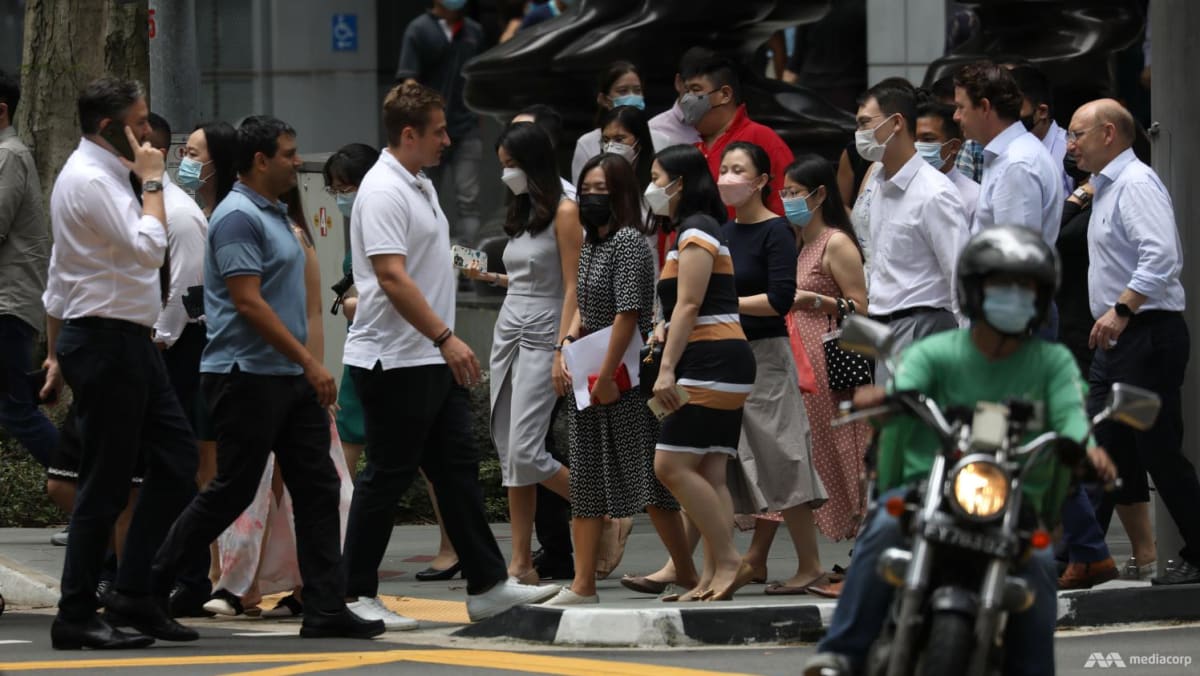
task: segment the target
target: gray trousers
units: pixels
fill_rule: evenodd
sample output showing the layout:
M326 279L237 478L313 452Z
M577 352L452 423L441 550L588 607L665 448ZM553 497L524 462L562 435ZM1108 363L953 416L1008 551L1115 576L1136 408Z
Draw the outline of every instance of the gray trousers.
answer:
M913 343L928 336L944 331L958 329L958 324L954 314L947 310L938 310L921 312L901 318L885 321L895 337L895 352L898 358L906 348ZM881 385L888 381L889 375L883 361L876 361L875 383ZM884 321L876 316L871 318Z

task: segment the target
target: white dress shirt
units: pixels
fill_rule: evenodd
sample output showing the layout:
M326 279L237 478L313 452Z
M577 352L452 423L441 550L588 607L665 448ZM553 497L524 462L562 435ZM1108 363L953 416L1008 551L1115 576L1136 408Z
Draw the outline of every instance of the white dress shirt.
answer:
M588 161L602 152L602 132L598 128L581 135L577 141L572 162L571 180L580 180L580 173ZM670 145L666 138L657 133L651 131L651 141L654 147L650 150L652 155L658 151Z
M967 240L968 226L960 194L949 178L916 154L892 177L886 178L883 171L877 172L875 179L879 184L870 205L870 215L873 261L870 269L869 300L871 314L884 315L915 307L941 308L958 312L953 290L956 260Z
M1131 149L1126 149L1090 180L1095 192L1087 236L1089 256L1088 287L1091 313L1097 319L1114 306L1122 292L1127 288L1148 297L1139 311L1150 310L1182 311L1185 307L1185 293L1180 278L1182 267L1181 245L1169 192L1151 168L1137 159Z
M968 225L973 222L979 199L980 185L962 172L955 166L945 174L958 189L962 200Z
M51 223L54 238L47 285L43 300L48 315L60 319L99 317L124 320L150 327L154 325L162 308L159 274L167 247L167 233L159 219L144 214L129 181L130 172L113 153L84 138L66 162L53 187L50 201Z
M164 198L168 229L167 237L170 256L170 287L168 303L162 310L154 327L156 342L163 342L169 347L177 342L190 320L183 304L183 297L189 288L203 285L204 260L206 249L208 224L203 212L192 197L163 174Z
M1064 199L1060 177L1063 171L1061 162L1056 166L1049 152L1038 138L1026 130L1019 120L996 136L984 149L984 165L979 199L971 229L972 234L995 225L1015 225L1033 229L1041 233L1049 246L1054 247L1061 224L1061 215Z
M1063 165L1067 145L1066 130L1059 126L1052 118L1050 126L1045 137L1041 139L1044 146L1050 154L1058 169L1061 179L1063 190L1063 200L1069 197L1074 188L1074 182L1067 173Z
M385 370L446 363L439 349L400 314L381 288L370 257L387 254L404 254L406 272L420 290L433 311L453 330L455 324L457 275L452 263L448 219L440 207L434 184L422 173L415 177L385 149L359 186L350 221L350 240L353 274L359 297L355 318L349 329L344 350L344 364L371 370L379 361Z

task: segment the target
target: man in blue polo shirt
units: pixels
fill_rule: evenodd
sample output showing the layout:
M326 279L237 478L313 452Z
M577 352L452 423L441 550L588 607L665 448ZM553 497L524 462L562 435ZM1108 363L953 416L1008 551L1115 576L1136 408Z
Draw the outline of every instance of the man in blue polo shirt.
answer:
M200 554L251 504L270 453L274 451L293 501L299 565L304 584L305 608L301 636L370 638L384 632L383 622L362 620L348 610L342 598L344 585L340 551L339 480L329 453L330 435L327 408L336 401L336 385L319 359L306 350L307 326L304 277L305 257L279 197L296 185L296 170L301 166L293 128L275 118L255 115L240 126L235 164L240 180L212 214L204 278L208 342L201 361L202 385L218 440L218 472L216 478L187 507L172 528L157 554L153 569L155 587L170 589L180 563Z

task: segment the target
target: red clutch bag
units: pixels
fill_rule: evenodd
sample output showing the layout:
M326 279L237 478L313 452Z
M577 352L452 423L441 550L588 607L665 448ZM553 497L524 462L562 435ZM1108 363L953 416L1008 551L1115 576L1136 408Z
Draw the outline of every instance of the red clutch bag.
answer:
M632 387L630 376L627 368L623 362L617 368L614 373L613 379L618 388L619 392L623 393L633 388ZM588 376L588 388L589 392L593 389L598 378L598 374L592 374Z

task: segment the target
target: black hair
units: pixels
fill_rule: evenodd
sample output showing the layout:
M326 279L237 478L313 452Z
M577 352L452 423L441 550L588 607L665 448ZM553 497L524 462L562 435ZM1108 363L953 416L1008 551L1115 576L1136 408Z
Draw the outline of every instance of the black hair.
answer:
M936 117L941 121L942 129L947 139L962 139L963 135L960 124L953 119L956 111L954 106L940 102L931 97L919 104L917 108L917 118Z
M1012 122L1019 120L1023 99L1021 91L1009 70L992 62L983 61L963 66L954 77L955 88L963 88L972 105L979 106L983 100L987 99L1001 121Z
M953 75L947 75L937 80L930 85L929 90L933 97L939 101L948 102L954 100L955 92L954 79Z
M688 217L695 214L703 214L711 216L720 224L729 220L728 211L721 199L706 158L698 148L688 145L675 145L662 150L656 155L656 159L671 181L681 179L682 186L679 204L673 222L663 219L660 223L666 232L670 232L680 223Z
M699 64L696 72L689 77L707 77L717 89L729 86L732 92L733 104L740 104L742 100L742 89L737 64L726 56L717 55Z
M794 182L807 187L811 194L821 187L825 188L826 196L820 207L822 218L826 225L841 231L847 235L862 255L862 249L846 210L837 184L836 171L834 165L821 156L814 154L805 154L797 158L785 171L787 178Z
M0 102L7 105L10 124L15 120L15 114L20 98L20 83L19 78L3 70L0 70Z
M535 104L522 108L513 118L523 115L528 115L534 118L533 123L541 127L547 134L553 146L557 148L561 140L563 125L562 115L554 107L544 104Z
M682 55L678 72L680 77L684 81L702 74L703 66L717 57L717 53L707 47L695 46L690 48Z
M496 143L497 150L502 147L526 175L528 188L526 193L514 196L509 205L504 230L511 238L527 232L534 236L547 228L554 220L563 191L550 138L541 127L533 123L521 122L509 125L501 133Z
M1053 102L1051 85L1049 80L1043 72L1034 65L1021 65L1011 70L1011 74L1021 92L1022 96L1030 101L1035 109L1040 105L1045 104L1048 108L1052 116L1053 112Z
M755 170L761 175L766 175L769 179L762 189L760 197L764 205L768 205L772 184L772 177L770 157L762 147L753 143L742 141L738 141L728 144L722 154L722 160L732 151L742 151L748 156Z
M299 188L297 184L280 196L280 201L284 202L287 208L288 219L293 226L300 229L304 246L315 247L315 240L312 229L304 213Z
M618 230L625 227L631 227L648 235L648 230L642 220L642 192L638 187L636 177L630 164L622 156L611 153L603 153L592 158L582 167L577 185L577 194L583 196L584 177L598 166L604 173L612 211L612 223L616 226L606 235L610 237ZM596 242L589 233L589 241Z
M194 130L203 131L209 157L215 167L216 189L215 199L218 204L231 190L237 178L235 165L238 149L238 133L229 123L222 121L210 121L198 124ZM217 206L213 203L209 208Z
M643 190L650 182L651 169L654 159L654 147L652 137L644 111L633 106L620 106L609 111L600 119L599 127L602 137L604 128L615 122L623 127L636 138L638 153L633 163L633 167L638 184Z
M325 163L322 170L325 186L331 186L335 178L348 185L358 187L367 173L380 157L380 150L363 143L351 143L340 148L329 157Z
M883 114L889 116L900 114L904 119L905 125L911 135L915 134L917 98L915 88L906 80L891 79L880 82L868 89L866 98L874 98Z
M599 77L597 85L598 93L606 96L620 78L631 73L637 76L642 83L642 77L640 71L636 65L628 61L621 60L611 63ZM597 126L608 109L598 105L595 117Z
M237 131L237 149L234 166L239 175L247 173L252 169L256 154L261 153L272 159L278 151L278 137L285 135L296 137L296 132L290 125L274 117L266 115L249 116L242 122Z
M139 82L106 76L91 81L84 88L77 100L81 131L84 136L99 133L101 120L122 118L128 108L145 95L143 86Z
M159 114L152 112L148 115L149 124L152 130L152 135L151 142L154 147L162 149L169 149L171 142L172 131L169 122ZM158 141L163 141L163 144L159 144Z

